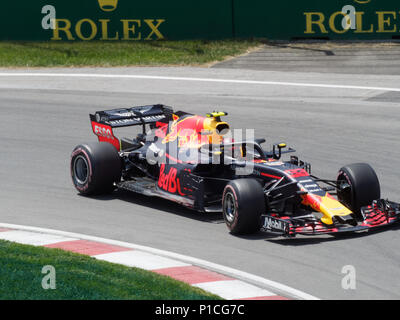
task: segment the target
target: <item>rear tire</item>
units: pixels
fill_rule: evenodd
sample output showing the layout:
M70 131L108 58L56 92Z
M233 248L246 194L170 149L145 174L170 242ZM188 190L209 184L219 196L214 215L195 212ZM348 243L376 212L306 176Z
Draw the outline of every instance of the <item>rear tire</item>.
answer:
M375 200L380 199L380 184L377 176L373 168L369 164L363 163L355 163L342 167L339 171L337 179L338 191L338 200L360 217L360 211L361 207L369 205ZM350 187L344 190L340 188L344 184L348 184Z
M261 228L260 221L261 214L265 213L265 198L262 186L260 184L256 179L238 179L229 182L224 189L222 203L224 220L228 228L232 234L248 234L256 232Z
M72 181L76 189L82 194L87 195L91 195L109 193L114 190L114 183L119 182L121 178L122 166L121 159L118 152L114 146L105 142L96 142L98 143L93 143L78 145L72 152L70 165Z

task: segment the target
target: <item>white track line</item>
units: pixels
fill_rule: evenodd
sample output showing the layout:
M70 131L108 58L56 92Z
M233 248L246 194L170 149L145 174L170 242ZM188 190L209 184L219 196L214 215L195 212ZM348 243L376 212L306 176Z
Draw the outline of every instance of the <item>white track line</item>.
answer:
M5 228L14 229L58 235L67 237L87 240L134 249L158 255L164 257L177 260L186 263L194 265L232 277L258 286L262 286L278 294L296 299L305 300L320 300L316 297L308 294L280 283L245 272L206 261L188 256L144 246L134 244L115 240L106 239L98 237L50 229L41 228L29 226L24 226L4 223L0 223L0 227Z
M211 82L216 83L246 84L261 85L291 86L304 87L324 88L329 89L341 89L364 90L389 91L400 92L400 88L399 88L364 86L329 84L303 83L291 82L269 81L244 80L226 79L204 78L182 77L158 76L136 75L110 74L76 73L29 73L25 72L21 73L0 73L0 77L60 77L83 78L99 78L122 79L141 79L156 80L179 81Z

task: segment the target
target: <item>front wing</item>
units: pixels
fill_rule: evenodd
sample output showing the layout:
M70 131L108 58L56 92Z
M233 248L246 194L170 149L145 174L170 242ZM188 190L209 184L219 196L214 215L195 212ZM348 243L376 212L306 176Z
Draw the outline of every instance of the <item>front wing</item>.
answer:
M316 219L304 219L304 220L287 216L280 216L262 215L261 220L261 231L266 232L270 232L288 237L293 237L298 234L303 235L313 235L330 234L348 232L356 232L368 230L375 228L387 226L400 221L400 204L386 200L380 199L381 200L376 200L369 206L363 207L361 210L361 214L363 218L356 226L352 226L345 224L341 224L327 225Z

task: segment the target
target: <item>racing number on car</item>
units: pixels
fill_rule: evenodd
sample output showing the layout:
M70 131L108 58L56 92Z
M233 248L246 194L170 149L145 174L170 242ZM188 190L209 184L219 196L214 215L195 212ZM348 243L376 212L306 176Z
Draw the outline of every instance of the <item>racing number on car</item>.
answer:
M178 193L183 196L185 195L181 192L181 188L179 178L175 178L177 177L177 169L172 167L170 169L168 173L165 172L165 164L161 164L160 171L159 179L158 182L158 186L162 189L171 193Z

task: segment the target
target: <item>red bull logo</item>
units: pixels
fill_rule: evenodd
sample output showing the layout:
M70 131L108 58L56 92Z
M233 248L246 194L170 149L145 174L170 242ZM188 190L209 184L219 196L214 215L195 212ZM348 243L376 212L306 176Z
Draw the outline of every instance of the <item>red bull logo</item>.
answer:
M207 137L202 137L201 133L204 128L204 122L205 118L198 116L190 116L182 119L178 119L174 121L170 124L170 128L169 132L162 141L163 144L169 143L177 141L179 147L188 146L198 146L202 144L207 142Z
M173 167L169 169L168 173L165 172L165 164L162 164L160 168L160 173L158 183L158 187L168 192L173 193L177 193L183 196L186 195L182 193L179 178L177 178L177 169Z

